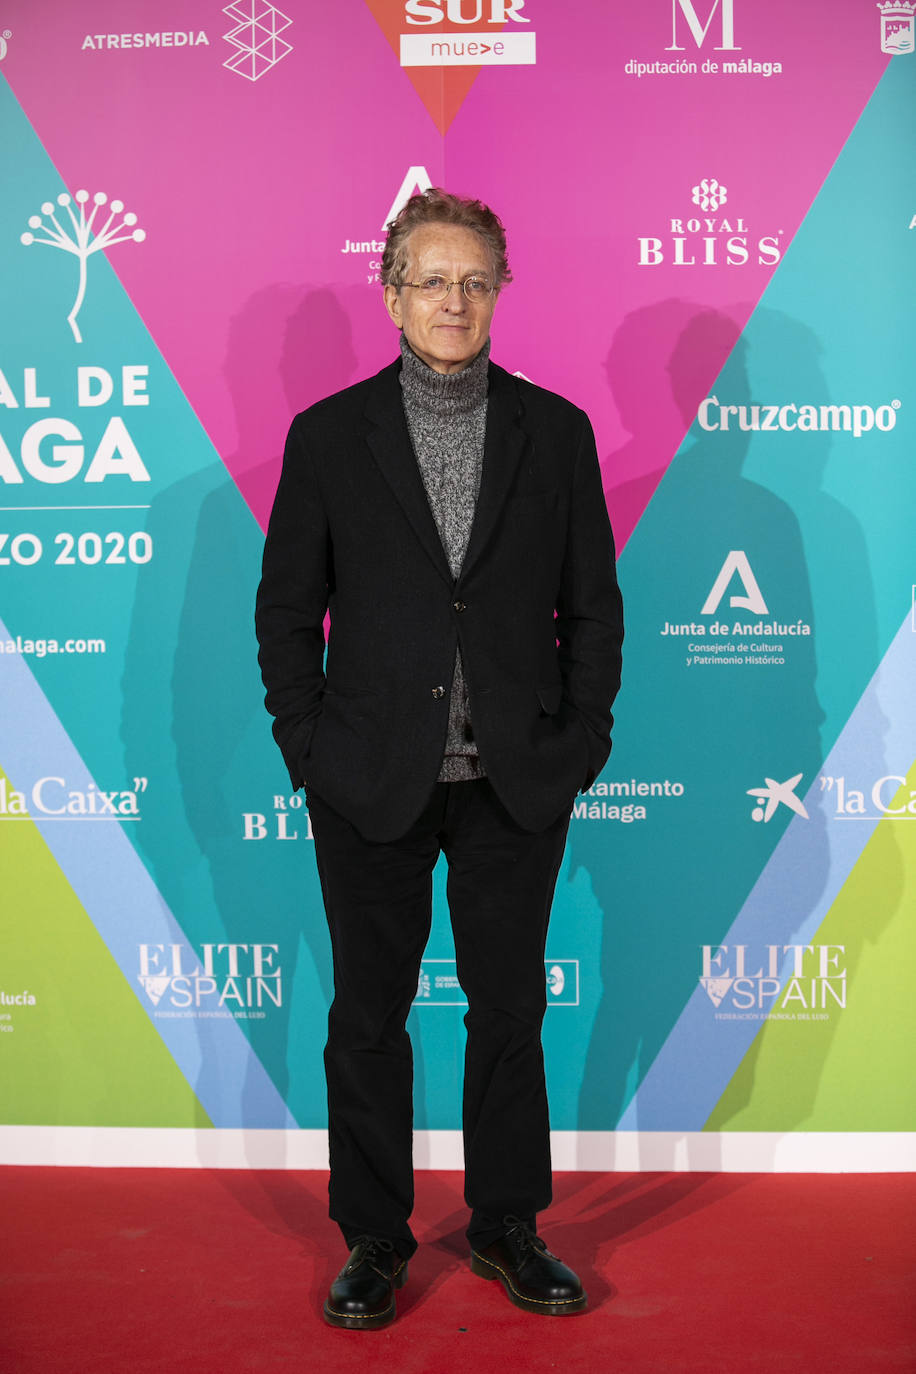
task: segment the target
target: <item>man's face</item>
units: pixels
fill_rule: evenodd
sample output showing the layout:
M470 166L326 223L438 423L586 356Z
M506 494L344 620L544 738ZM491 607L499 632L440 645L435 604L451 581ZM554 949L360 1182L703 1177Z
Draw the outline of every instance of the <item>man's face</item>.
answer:
M404 334L413 351L432 369L441 373L454 373L467 366L486 344L497 297L495 290L480 303L469 302L460 286L453 286L445 300L435 303L423 299L419 291L407 285L399 289L389 284L384 290L385 305L391 318ZM474 274L493 281L493 269L486 243L473 230L449 224L432 224L415 229L408 240L408 267L405 280L415 283L435 274L457 283Z

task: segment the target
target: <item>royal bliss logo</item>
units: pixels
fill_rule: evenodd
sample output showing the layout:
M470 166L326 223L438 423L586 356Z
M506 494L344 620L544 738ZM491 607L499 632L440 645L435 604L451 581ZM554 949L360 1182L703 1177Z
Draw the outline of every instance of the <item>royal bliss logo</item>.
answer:
M692 187L690 202L701 214L688 212L669 219L656 235L638 237L637 264L642 267L656 267L665 263L677 267L741 267L751 265L773 267L780 261L782 230L768 234L756 234L742 215L721 212L726 203L730 204L728 188L715 177L703 177Z
M242 813L242 839L246 841L261 841L269 839L277 841L313 840L311 822L302 793L297 792L289 796L277 794L272 797L272 811Z

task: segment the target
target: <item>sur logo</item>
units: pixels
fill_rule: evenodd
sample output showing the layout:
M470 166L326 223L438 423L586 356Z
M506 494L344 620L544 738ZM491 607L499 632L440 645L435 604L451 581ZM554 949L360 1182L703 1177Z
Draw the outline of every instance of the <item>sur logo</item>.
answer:
M524 13L526 0L366 0L367 5L440 133L445 134L462 105L483 66L493 59L492 46L501 34L530 25L529 16ZM409 35L423 35L439 41L433 45L452 55L438 57L428 66L404 62L402 38ZM479 66L468 61L468 51L483 53Z

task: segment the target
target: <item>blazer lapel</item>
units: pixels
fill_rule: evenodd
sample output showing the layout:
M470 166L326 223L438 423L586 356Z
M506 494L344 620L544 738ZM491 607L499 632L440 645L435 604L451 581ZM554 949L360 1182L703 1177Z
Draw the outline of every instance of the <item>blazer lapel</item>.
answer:
M489 371L489 390L484 451L480 489L472 528L461 572L463 577L484 551L504 505L527 441L527 436L520 423L520 405L516 380L503 369L491 363Z
M400 363L396 362L377 375L365 413L369 426L367 442L376 463L392 490L424 549L448 584L453 585L453 579L425 491L404 415L399 378Z

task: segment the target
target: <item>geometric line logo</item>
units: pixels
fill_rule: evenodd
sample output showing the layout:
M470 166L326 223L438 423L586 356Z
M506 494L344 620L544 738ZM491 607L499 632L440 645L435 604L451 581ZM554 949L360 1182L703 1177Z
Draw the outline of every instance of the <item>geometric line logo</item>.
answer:
M105 192L97 192L93 197L93 207L87 219L85 208L90 196L84 188L74 193L80 214L74 212L71 196L65 192L58 195L56 204L66 211L73 233L73 238L57 217L54 204L49 201L42 204L41 212L51 223L45 223L39 215L29 216L30 231L40 231L45 237L37 237L35 232L25 232L19 237L23 245L42 244L60 249L76 256L79 262L79 282L76 298L67 319L76 342L81 344L82 338L76 319L86 294L88 258L94 253L124 241L143 242L147 236L145 231L135 227L138 216L132 212L124 213L124 203L116 199L110 202L109 213L104 225L93 234L93 228L97 215L109 201Z
M265 0L238 0L224 7L224 11L237 25L223 36L237 51L222 65L255 82L292 51L292 45L278 36L293 23L291 19Z

